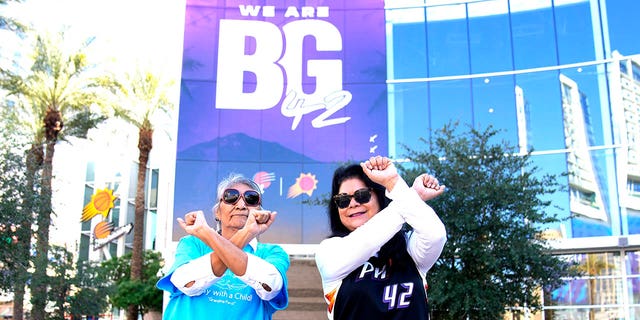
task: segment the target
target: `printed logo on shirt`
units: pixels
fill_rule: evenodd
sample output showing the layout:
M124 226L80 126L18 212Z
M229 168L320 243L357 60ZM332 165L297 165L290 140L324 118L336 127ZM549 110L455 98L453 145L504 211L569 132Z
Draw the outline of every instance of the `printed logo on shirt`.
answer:
M251 302L253 299L253 295L247 290L248 285L237 279L225 277L221 279L208 289L205 293L210 302L219 303L224 303L230 305L235 305L237 301L246 302Z
M374 267L374 265L369 262L365 262L363 265L360 273L356 279L357 282L364 279L381 280L385 280L387 277L386 266L385 264L382 268Z

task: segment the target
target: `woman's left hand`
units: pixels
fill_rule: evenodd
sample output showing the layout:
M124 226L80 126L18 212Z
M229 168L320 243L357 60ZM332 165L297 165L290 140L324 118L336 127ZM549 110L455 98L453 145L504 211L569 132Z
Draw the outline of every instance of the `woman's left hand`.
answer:
M433 199L444 193L446 187L444 185L440 185L437 179L430 175L425 173L417 177L414 181L412 187L417 193L423 201L425 201Z
M265 232L271 225L274 221L277 214L278 213L274 211L264 210L250 209L244 228L248 230L252 234L255 236L259 235Z

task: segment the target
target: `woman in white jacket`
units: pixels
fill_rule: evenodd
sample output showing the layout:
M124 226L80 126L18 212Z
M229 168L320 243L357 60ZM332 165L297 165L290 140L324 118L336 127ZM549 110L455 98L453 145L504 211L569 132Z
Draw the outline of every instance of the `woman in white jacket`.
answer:
M446 242L446 230L436 213L424 202L442 194L445 189L432 175L424 174L415 179L412 188L401 178L391 160L377 155L362 163L344 166L335 171L332 183L332 198L329 205L329 213L332 235L321 242L316 253L316 263L321 276L329 319L370 319L429 319L429 313L426 292L427 288L426 273L434 265Z

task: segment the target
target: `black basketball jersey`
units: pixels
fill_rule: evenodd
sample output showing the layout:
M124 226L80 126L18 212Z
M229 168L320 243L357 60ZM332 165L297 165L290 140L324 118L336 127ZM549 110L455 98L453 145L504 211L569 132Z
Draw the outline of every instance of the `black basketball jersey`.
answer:
M401 257L402 261L389 261L383 264L377 261L377 257L372 257L364 264L356 269L343 279L340 285L334 301L334 320L375 320L379 319L392 320L429 320L426 290L426 283L422 278L409 254L405 251ZM375 265L383 265L376 268Z

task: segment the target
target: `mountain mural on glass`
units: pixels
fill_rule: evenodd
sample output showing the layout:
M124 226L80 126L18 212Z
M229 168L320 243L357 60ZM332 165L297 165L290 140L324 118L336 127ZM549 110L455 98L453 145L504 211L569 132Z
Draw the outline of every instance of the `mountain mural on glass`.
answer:
M200 161L223 161L230 158L247 159L255 158L259 154L269 154L271 159L283 162L291 161L291 159L296 159L296 164L301 158L303 163L314 163L318 161L293 151L277 143L264 141L252 138L243 133L234 133L223 137L219 137L210 141L197 144L177 153L177 161L187 161L191 160Z
M194 145L178 153L176 164L176 185L181 187L175 189L174 218L179 217L192 210L205 210L209 223L213 225L213 214L210 210L215 203L217 182L223 177L232 172L240 173L257 181L263 186L263 202L265 209L278 211L277 221L268 232L262 235L262 239L284 243L316 242L324 238L328 233L328 223L324 205L311 205L308 200L320 200L329 195L331 176L337 164L321 162L297 153L277 143L261 141L242 133L236 133ZM218 155L230 155L227 157L254 158L257 153L277 154L278 162L238 162L222 160ZM174 241L186 234L175 223L173 229ZM304 234L300 228L306 225ZM287 159L297 159L294 163ZM302 157L303 162L297 162Z

